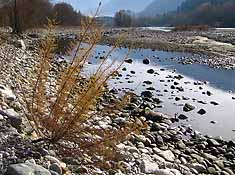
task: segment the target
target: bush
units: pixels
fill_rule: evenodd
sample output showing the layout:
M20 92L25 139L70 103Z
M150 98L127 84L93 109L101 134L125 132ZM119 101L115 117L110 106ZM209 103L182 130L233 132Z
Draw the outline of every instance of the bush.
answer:
M174 29L174 31L205 31L209 30L209 26L207 25L177 25Z
M125 139L131 133L138 130L138 127L134 127L134 124L123 125L118 129L104 129L95 124L97 119L101 121L104 114L108 112L108 109L98 109L98 105L107 89L105 87L108 80L114 76L123 63L115 64L116 60L108 63L108 58L118 45L113 46L102 60L93 73L88 75L86 74L85 67L93 52L97 43L102 38L102 31L94 23L94 18L90 18L87 22L83 23L83 26L79 35L79 41L71 44L71 48L76 48L71 57L71 62L66 63L58 66L58 63L54 61L54 51L56 47L55 40L53 36L53 30L54 26L52 22L49 22L48 33L41 45L40 59L37 65L32 72L30 84L30 90L21 89L23 95L19 98L24 107L25 113L32 127L35 131L38 139L37 141L43 141L46 143L55 145L64 154L69 154L83 156L84 154L93 155L99 155L104 157L105 160L117 155L112 152L116 149L116 145ZM113 106L110 110L122 108L129 101L129 95L124 95L122 99L118 99L113 102ZM59 71L53 71L59 67ZM83 42L88 43L84 46ZM128 55L123 59L127 58Z

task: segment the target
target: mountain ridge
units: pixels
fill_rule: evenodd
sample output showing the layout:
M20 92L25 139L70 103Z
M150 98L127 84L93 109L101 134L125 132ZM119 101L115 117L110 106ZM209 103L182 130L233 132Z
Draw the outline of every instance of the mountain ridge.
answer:
M151 16L162 15L166 13L173 12L171 11L176 11L179 6L185 1L183 0L155 0L147 6L144 10L139 13L140 16Z
M110 0L110 1L104 4L101 9L101 13L102 15L107 16L114 16L115 13L120 10L129 10L135 13L141 12L146 7L155 0L145 0L143 4L143 0ZM146 5L143 5L144 4ZM102 13L103 11L103 14Z

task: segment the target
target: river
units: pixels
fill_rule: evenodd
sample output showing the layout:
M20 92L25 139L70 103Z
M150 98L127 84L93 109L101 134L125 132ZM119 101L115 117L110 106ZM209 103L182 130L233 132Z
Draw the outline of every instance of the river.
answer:
M231 70L217 69L211 68L205 65L195 64L184 65L179 63L183 58L201 58L201 56L195 54L174 52L157 51L153 51L149 49L143 49L141 50L133 50L129 57L133 60L133 64L126 63L122 66L128 70L124 71L121 71L122 77L118 77L109 82L110 87L114 87L120 91L127 90L131 90L138 94L150 87L154 96L159 98L164 102L156 110L171 116L183 114L188 117L188 119L179 123L182 124L190 125L201 133L213 136L221 136L225 139L235 139L235 99L235 71ZM92 63L89 67L92 71L92 67L96 67L100 59L95 56L104 56L103 50L107 52L110 48L109 46L97 46L96 51L91 61ZM112 53L109 59L120 58L120 61L126 54L128 49L121 48ZM197 108L190 112L184 112L183 107L186 102L196 107ZM143 64L143 59L147 58L151 61L149 65ZM207 114L201 115L197 113L200 109L204 109ZM151 74L147 73L148 69L153 69L155 73ZM173 77L181 75L185 77L179 80ZM151 81L152 85L147 85L143 83L145 81ZM183 91L177 90L179 86ZM135 74L131 73L130 71L135 71ZM219 104L217 106L214 102Z

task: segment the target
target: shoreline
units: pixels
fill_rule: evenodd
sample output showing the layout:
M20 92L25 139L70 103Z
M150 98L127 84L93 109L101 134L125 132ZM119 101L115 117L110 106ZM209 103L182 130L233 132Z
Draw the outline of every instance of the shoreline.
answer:
M229 37L235 37L235 31L230 32L223 34L226 35L224 38L217 33L212 30L206 32L192 31L178 32L172 31L168 32L145 30L140 30L137 28L130 29L126 28L117 29L113 29L107 30L104 33L104 37L100 44L108 44L112 45L122 34L124 37L122 44L121 42L121 47L129 47L147 49L160 50L164 51L187 52L201 55L205 55L208 59L199 60L195 60L191 59L185 60L185 64L190 63L190 64L195 63L205 64L214 68L235 69L235 47L234 43L230 43Z

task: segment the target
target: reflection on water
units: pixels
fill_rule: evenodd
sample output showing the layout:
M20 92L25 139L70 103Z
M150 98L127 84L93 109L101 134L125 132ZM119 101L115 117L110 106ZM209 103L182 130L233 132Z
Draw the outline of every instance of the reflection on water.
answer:
M139 94L147 88L151 87L153 94L163 100L163 107L155 110L174 116L176 113L186 115L189 119L181 123L191 124L193 128L205 134L216 136L221 136L227 139L235 139L235 132L231 131L235 129L235 102L232 98L235 94L231 93L235 91L235 71L209 68L208 66L195 64L191 65L183 65L178 63L180 59L187 57L200 57L196 55L185 53L154 51L148 49L142 50L134 50L129 57L133 59L132 65L127 63L123 66L127 70L121 72L122 76L110 81L110 86L120 90L126 90L131 89ZM97 55L102 56L104 51L106 51L110 48L107 46L97 46L96 52L92 61L92 65L88 66L91 71L93 66L95 67L99 59ZM116 57L123 58L127 52L127 49L117 49L109 59L118 58ZM183 112L183 104L188 103L193 105L197 108L189 113ZM201 115L196 113L201 109L206 109L206 115ZM150 64L146 65L142 62L144 58L148 58L150 60ZM180 80L173 78L179 74L183 75L184 78ZM153 83L147 86L142 83L147 80ZM147 73L148 69L153 69L155 73L151 74ZM180 91L173 87L182 87ZM211 96L207 96L207 92L212 92ZM214 102L220 104L215 106ZM210 123L212 120L215 124ZM177 100L174 98L179 97Z

